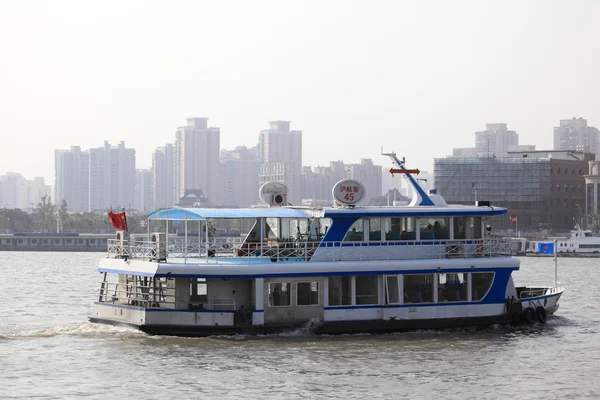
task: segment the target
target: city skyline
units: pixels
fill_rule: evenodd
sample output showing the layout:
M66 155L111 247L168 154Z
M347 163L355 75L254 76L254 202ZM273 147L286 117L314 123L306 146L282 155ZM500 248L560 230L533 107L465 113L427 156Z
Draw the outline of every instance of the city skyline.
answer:
M568 122L572 120L585 121L592 131L598 131L594 126L585 116L580 116L557 120L548 135L548 141L552 143L547 147L541 146L537 143L527 142L526 136L522 134L519 130L510 126L510 132L517 132L519 146L525 146L531 149L536 147L540 150L565 150L564 146L556 149L555 142L556 131L564 122ZM175 134L178 129L171 129L172 135L159 139L162 141L148 154L143 154L134 147L129 147L136 151L135 164L135 169L146 170L152 169L153 158L156 151L163 148L167 142L172 146L176 139ZM310 151L310 147L302 149L303 162L302 167L327 167L331 161L342 161L350 163L359 163L362 158L371 158L375 164L379 163L378 159L381 158L381 164L386 165L386 158L379 153L374 157L362 157L358 159L348 159L331 154L330 159L324 161L322 164L312 165L304 161L305 155ZM477 131L478 127L476 125L470 133L471 137L471 141L470 145L463 147L453 147L452 143L448 143L448 147L446 153L440 155L432 158L428 169L417 166L421 170L433 170L434 158L450 156L453 154L453 150L471 150L475 151L477 148L477 135L483 132ZM22 171L15 169L9 169L6 171L0 171L0 176L12 173L21 174L25 179L32 180L40 177L54 187L54 182L56 178L56 174L28 175ZM63 148L56 148L51 151L52 164L49 170L54 171L57 160L54 152L58 152L70 150L74 148L84 148L78 143L73 143ZM232 151L241 146L243 147L252 148L260 145L260 140L256 138L255 142L241 143L233 144L232 148L220 146L220 151ZM483 122L486 126L491 125L500 125L505 127L511 123L508 121ZM99 139L87 150L97 148L99 144L107 144L108 140ZM406 157L407 163L413 165L411 161L411 157L404 155L396 150L392 150L402 157ZM140 165L139 158L151 160L149 165ZM184 120L203 119L209 120L208 117L189 117ZM255 137L259 138L260 134L265 129L259 128ZM230 142L230 140L223 140L225 136L221 135L221 142ZM127 142L126 140L119 140L118 142L123 144ZM600 141L598 144L598 153L600 153ZM455 153L454 156L464 156L464 155ZM587 149L593 153L596 154L592 149ZM343 148L339 153L344 153ZM472 134L476 134L474 139ZM387 151L385 146L382 148ZM261 126L264 127L264 121ZM479 123L479 127L483 124Z
M600 126L597 68L599 26L596 22L600 4L586 0L567 4L538 1L490 4L475 2L394 3L360 4L304 2L293 6L274 3L224 5L220 4L182 3L168 7L140 2L99 4L24 2L3 2L0 6L0 36L5 62L0 67L1 105L0 132L11 144L0 149L0 173L19 172L28 178L43 176L51 183L52 157L46 150L68 148L75 143L84 148L98 147L103 139L115 143L124 141L139 153L137 168L149 169L153 150L168 141L174 128L186 117L207 116L223 135L222 148L251 147L265 120L292 120L304 131L304 165L325 165L333 158L357 163L363 157L386 163L379 155L382 146L406 157L411 166L430 171L433 159L449 153L451 148L472 146L472 132L486 122L503 122L519 133L521 143L535 143L540 148L552 148L552 131L558 120L584 116L592 126Z

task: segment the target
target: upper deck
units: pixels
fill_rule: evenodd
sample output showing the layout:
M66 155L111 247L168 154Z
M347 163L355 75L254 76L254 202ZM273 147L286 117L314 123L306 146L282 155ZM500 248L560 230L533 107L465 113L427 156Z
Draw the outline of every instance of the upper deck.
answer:
M159 210L149 215L153 233L149 230L146 240L109 240L109 257L192 263L240 263L245 264L283 262L394 260L410 260L510 256L510 240L492 237L485 229L485 218L506 213L506 209L487 206L410 206L404 207L308 208L274 207L235 209L174 208ZM244 237L222 239L212 238L211 225L222 219L250 221L252 227Z

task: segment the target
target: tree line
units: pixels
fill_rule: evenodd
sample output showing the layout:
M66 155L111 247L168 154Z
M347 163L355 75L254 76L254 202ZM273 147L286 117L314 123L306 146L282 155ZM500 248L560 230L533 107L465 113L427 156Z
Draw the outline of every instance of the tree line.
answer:
M90 212L74 213L68 212L68 205L64 199L59 206L53 203L50 196L43 196L33 212L29 212L19 209L10 209L4 208L0 209L0 232L4 233L9 232L14 233L29 232L41 232L57 233L57 216L62 224L62 233L68 233L74 232L81 233L107 233L114 232L114 228L109 223L108 212ZM127 213L129 231L133 233L141 233L146 232L146 228L142 225L142 221L146 221L146 214Z

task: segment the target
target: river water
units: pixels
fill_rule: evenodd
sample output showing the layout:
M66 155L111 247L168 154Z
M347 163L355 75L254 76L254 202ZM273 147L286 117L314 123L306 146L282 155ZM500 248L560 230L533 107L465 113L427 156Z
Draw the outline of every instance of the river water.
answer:
M197 398L222 399L255 398L418 398L485 399L600 398L600 306L597 302L600 283L600 259L559 259L559 279L566 288L558 313L544 325L514 329L498 327L481 330L470 329L379 335L311 336L301 330L280 335L256 337L218 337L195 339L149 336L133 330L87 323L101 275L96 270L98 260L105 255L96 253L62 253L0 252L0 398L59 399L81 397L96 399L134 398L139 399ZM552 260L545 258L522 258L521 270L515 274L516 283L551 283L554 271Z

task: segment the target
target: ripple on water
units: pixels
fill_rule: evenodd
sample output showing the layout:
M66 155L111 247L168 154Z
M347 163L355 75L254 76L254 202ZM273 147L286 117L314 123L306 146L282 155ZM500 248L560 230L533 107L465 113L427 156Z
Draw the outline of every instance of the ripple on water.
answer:
M12 283L0 291L0 371L12 384L2 392L2 397L67 398L89 397L94 398L251 398L456 398L464 399L501 398L531 399L557 397L600 398L595 382L600 363L600 307L592 297L600 285L600 278L594 260L560 260L559 278L568 284L557 315L550 317L546 325L516 328L494 326L484 330L472 328L373 335L311 335L310 325L281 334L252 336L240 335L203 338L180 338L148 335L135 330L87 322L99 281L96 265L100 254L28 253L3 253L0 281ZM541 260L523 259L516 284L542 280L554 271Z

